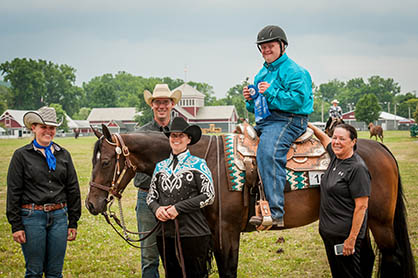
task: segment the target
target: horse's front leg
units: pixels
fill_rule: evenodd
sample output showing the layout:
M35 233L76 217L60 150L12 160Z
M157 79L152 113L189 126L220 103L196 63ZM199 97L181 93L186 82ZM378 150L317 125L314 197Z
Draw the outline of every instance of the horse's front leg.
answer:
M229 192L227 186L224 186L222 196L217 196L221 198L216 199L214 204L209 208L207 216L215 242L215 248L214 253L218 270L219 277L224 278L237 277L238 260L239 254L240 235L243 218L243 214L247 211L243 207L242 192ZM218 205L220 201L222 205ZM221 213L218 212L220 208Z
M239 254L240 232L239 227L233 227L225 223L223 223L227 225L222 225L222 238L221 242L216 242L215 252L214 253L217 265L220 278L233 278L237 277L238 260Z

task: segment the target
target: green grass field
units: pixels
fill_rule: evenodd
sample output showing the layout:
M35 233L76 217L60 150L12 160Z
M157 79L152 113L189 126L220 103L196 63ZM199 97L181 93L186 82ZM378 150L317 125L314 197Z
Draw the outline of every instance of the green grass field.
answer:
M81 137L76 140L72 138L56 138L56 142L68 149L72 155L78 175L80 184L83 204L83 211L79 224L77 240L69 243L64 267L64 277L140 277L140 250L130 247L115 233L102 216L93 216L84 207L84 200L87 193L91 170L91 158L95 137ZM331 277L323 245L318 232L318 222L304 227L278 232L255 232L242 234L241 241L238 277L306 277ZM411 138L408 131L386 131L385 136L385 143L397 158L400 168L407 203L410 237L414 254L416 260L418 255L418 138ZM0 277L24 277L24 259L19 245L12 240L11 230L5 215L6 187L7 170L11 156L15 149L30 141L26 139L0 139L0 146L0 263ZM136 190L131 184L124 193L123 202L125 216L130 229L136 231L136 221L134 211L136 200ZM284 237L286 243L275 243L279 237ZM359 137L368 138L368 133L361 132ZM278 253L279 248L284 248L284 253ZM209 277L218 277L216 272ZM164 278L162 266L160 272Z

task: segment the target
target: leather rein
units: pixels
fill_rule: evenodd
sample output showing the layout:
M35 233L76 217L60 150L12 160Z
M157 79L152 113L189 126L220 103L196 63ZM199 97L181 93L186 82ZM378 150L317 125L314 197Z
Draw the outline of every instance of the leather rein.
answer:
M103 185L92 181L88 182L90 186L106 191L110 194L107 200L107 211L101 213L103 214L108 224L110 224L117 234L130 245L136 248L146 248L156 245L154 244L147 246L138 246L131 243L132 242L138 242L144 240L157 230L161 223L160 221L154 226L152 230L144 232L134 232L127 230L123 214L121 199L123 190L119 188L120 183L128 170L131 169L135 172L137 167L131 162L129 149L125 144L120 134L116 133L112 134L112 138L115 142L107 140L103 135L100 139L104 139L109 145L115 146L116 158L116 163L112 180L111 185ZM120 219L117 216L111 209L115 197L118 199ZM124 236L112 223L110 218L113 218L114 220L123 230ZM121 169L120 162L121 154L126 158L122 172L119 170ZM130 238L129 234L140 235L145 235L138 240Z

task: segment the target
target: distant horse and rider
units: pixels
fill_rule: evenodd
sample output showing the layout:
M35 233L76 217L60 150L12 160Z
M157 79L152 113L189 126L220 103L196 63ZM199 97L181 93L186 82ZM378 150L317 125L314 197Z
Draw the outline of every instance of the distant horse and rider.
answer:
M331 137L333 133L335 127L339 124L343 124L345 122L342 118L342 110L337 99L335 99L330 103L332 103L331 107L329 109L328 114L329 112L329 117L326 124L325 129L325 133L329 136Z
M383 131L382 127L378 125L374 125L373 123L369 123L368 128L370 132L370 138L371 140L372 136L376 136L375 137L376 142L378 140L377 137L379 137L379 138L383 144Z
M368 212L368 230L366 243L361 248L366 256L362 257L362 265L372 273L375 256L371 245L370 230L376 243L379 256L378 271L381 277L416 277L416 269L409 238L402 184L397 161L387 147L375 141L359 138L357 152L365 162L371 175L372 187ZM105 125L103 128L103 134L95 130L98 140L95 145L93 155L93 167L89 191L86 200L86 206L92 215L105 214L110 201L115 196L120 199L123 191L138 170L152 175L156 163L168 157L170 152L169 142L164 134L155 132L128 134L111 134ZM215 203L203 209L211 230L215 244L214 253L218 268L219 277L237 277L238 259L241 231L254 231L254 227L247 225L252 213L249 198L252 192L245 188L241 191L231 191L228 185L228 169L225 157L225 142L221 136L203 135L200 141L189 148L192 154L205 159L212 173L215 187ZM285 228L272 227L274 229L288 229L303 226L318 220L319 214L319 187L310 187L306 189L285 192Z

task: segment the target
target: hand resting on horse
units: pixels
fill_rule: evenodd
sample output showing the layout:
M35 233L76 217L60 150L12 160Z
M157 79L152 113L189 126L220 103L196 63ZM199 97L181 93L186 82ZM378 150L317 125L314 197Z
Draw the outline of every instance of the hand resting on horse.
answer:
M177 210L176 210L175 206L169 205L171 206L161 206L157 209L156 214L157 219L163 222L167 221L168 220L172 220L176 218L178 214Z

